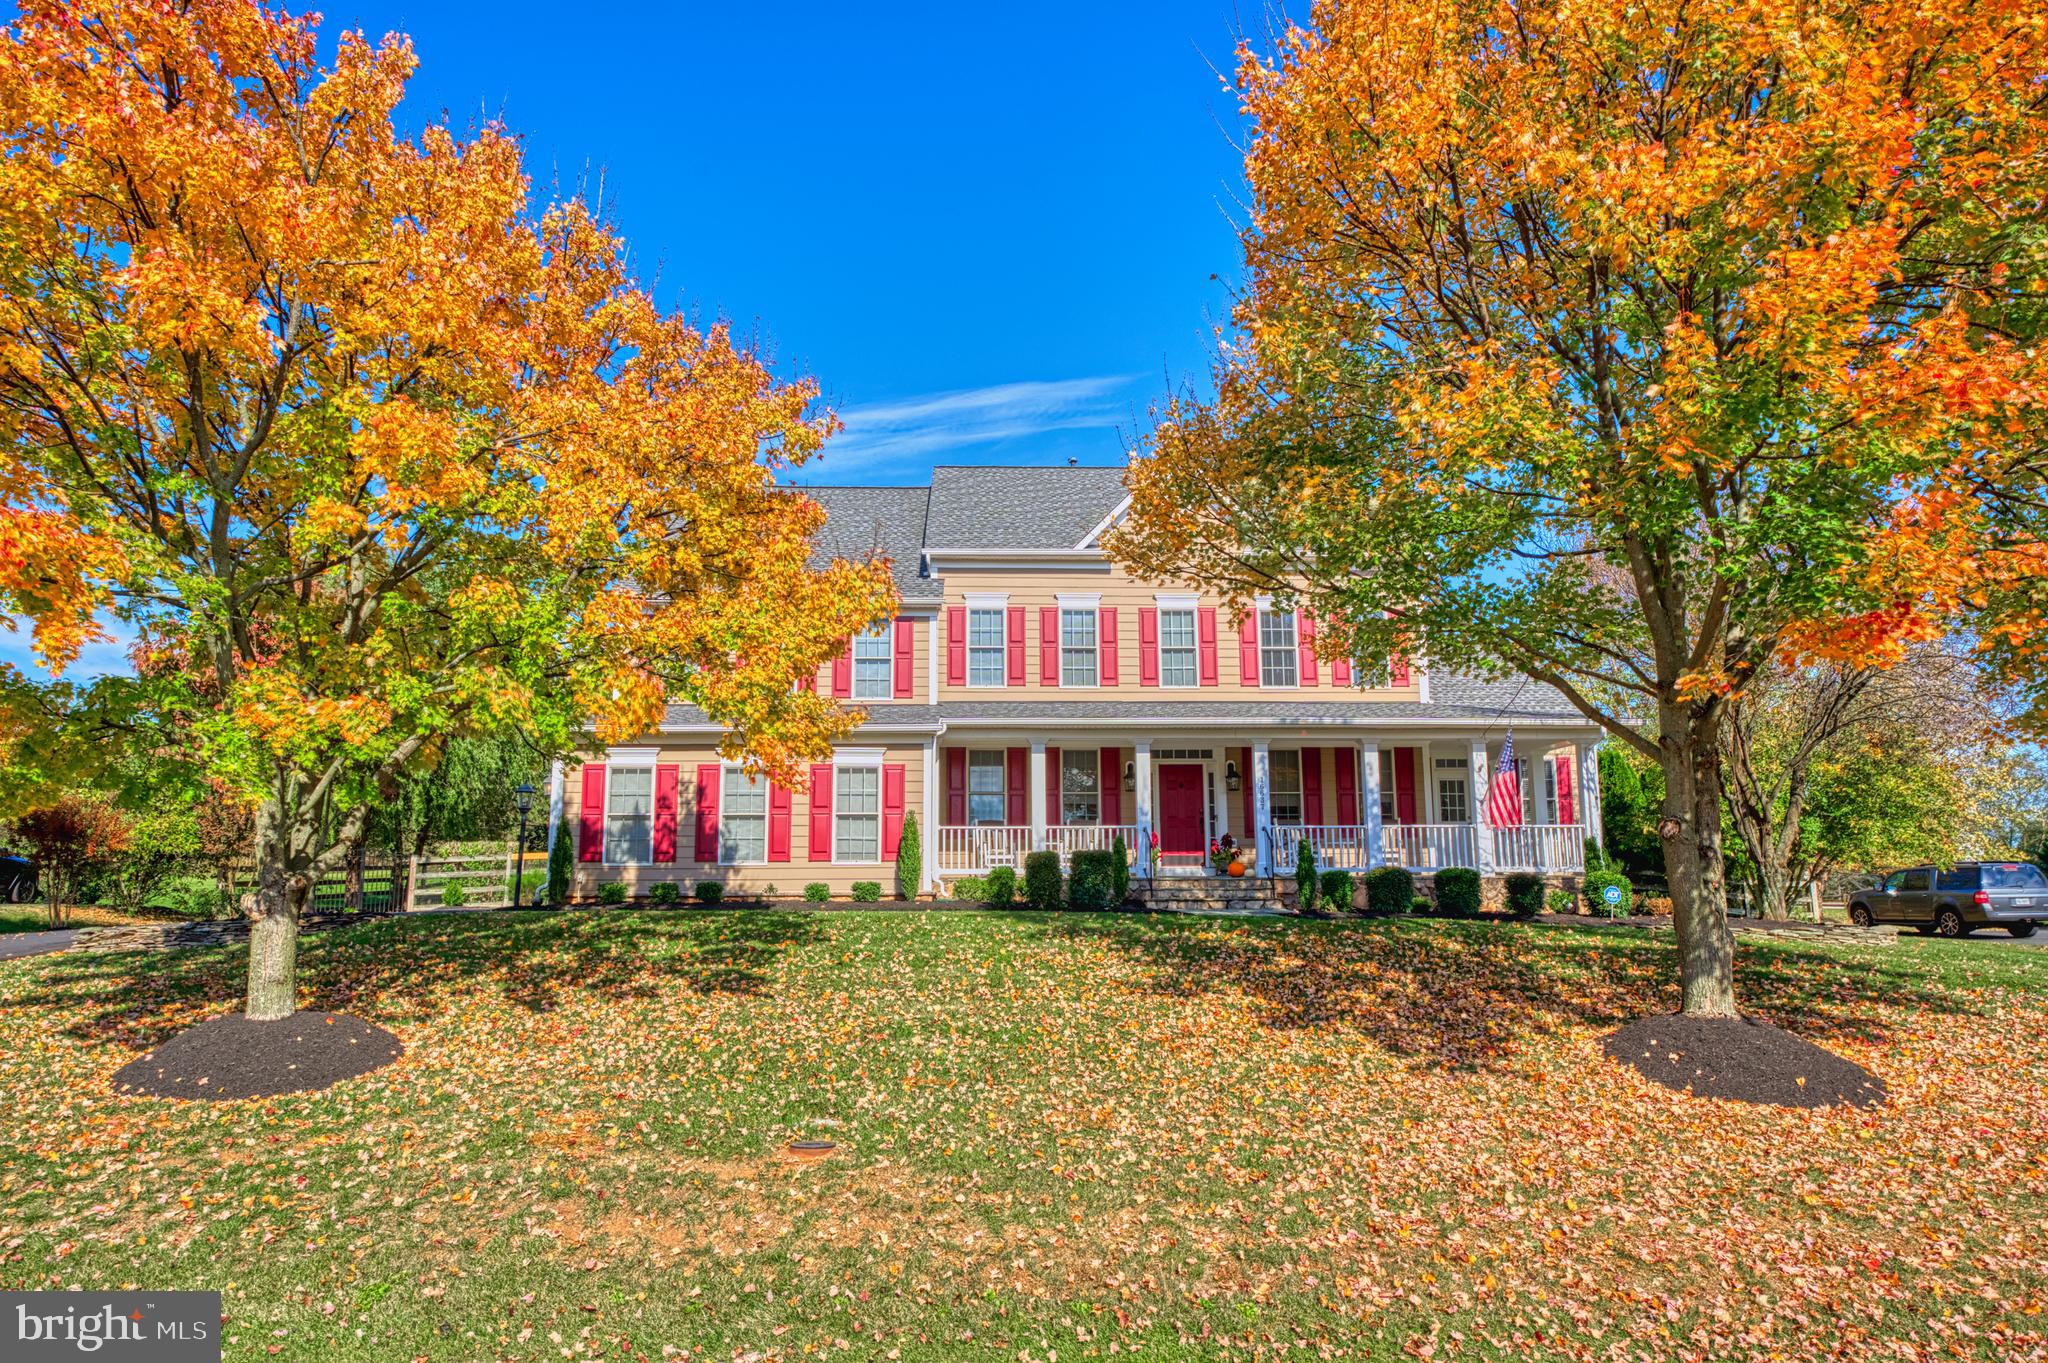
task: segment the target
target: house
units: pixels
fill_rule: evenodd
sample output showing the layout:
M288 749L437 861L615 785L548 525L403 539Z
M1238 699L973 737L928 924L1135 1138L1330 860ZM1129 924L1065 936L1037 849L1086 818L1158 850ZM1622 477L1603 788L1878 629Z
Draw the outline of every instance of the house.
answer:
M1255 875L1291 875L1300 838L1311 839L1322 866L1576 873L1598 824L1596 728L1548 687L1433 673L1425 658L1394 660L1387 686L1363 686L1350 663L1317 653L1313 618L1263 602L1245 621L1186 585L1133 580L1098 545L1127 502L1119 468L938 467L929 486L810 488L829 513L821 554L889 556L902 602L894 621L855 640L815 678L820 690L865 708L866 720L797 790L768 782L717 756L718 728L692 706L672 705L659 732L558 771L552 817L575 840L578 895L620 878L637 894L656 881L720 880L739 893L823 882L842 895L858 880L890 881L905 816L915 814L922 834L924 889L1020 861L1032 849L1141 848L1157 835L1160 875L1204 874L1211 842L1227 836L1256 851ZM1512 730L1526 819L1519 827L1491 827L1482 797Z

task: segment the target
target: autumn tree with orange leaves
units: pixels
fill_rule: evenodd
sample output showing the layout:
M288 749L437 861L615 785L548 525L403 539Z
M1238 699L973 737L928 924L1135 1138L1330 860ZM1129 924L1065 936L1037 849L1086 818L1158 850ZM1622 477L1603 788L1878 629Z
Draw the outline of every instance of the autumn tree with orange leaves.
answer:
M600 741L647 730L670 699L692 701L732 729L729 749L789 778L849 723L831 703L792 684L893 604L886 573L872 564L807 567L821 508L775 481L831 433L809 383L780 382L721 326L702 331L661 310L630 276L622 243L579 202L533 207L515 139L499 128L400 135L393 119L415 60L405 40L343 34L330 68L318 63L314 22L243 3L30 0L0 46L0 541L0 604L35 618L44 654L61 663L107 609L188 660L206 770L252 804L257 872L247 1013L262 1020L293 1012L297 922L316 878L344 855L382 779L419 761L449 735L519 729L562 749L593 716Z
M1437 664L1537 678L1664 770L1663 843L1675 910L1684 1009L1719 1016L1736 1011L1722 865L1722 739L1731 704L1773 657L1802 651L1882 665L1939 627L1910 595L1871 571L1873 540L1913 497L1963 462L2021 439L2041 394L2042 356L2005 322L2037 304L2047 278L2040 226L2048 183L2048 12L2032 0L1579 3L1575 0L1320 0L1309 24L1239 53L1253 217L1243 239L1249 273L1213 400L1171 404L1133 473L1134 515L1114 546L1135 571L1200 578L1236 595L1297 595L1329 620L1324 646L1370 659L1421 646Z

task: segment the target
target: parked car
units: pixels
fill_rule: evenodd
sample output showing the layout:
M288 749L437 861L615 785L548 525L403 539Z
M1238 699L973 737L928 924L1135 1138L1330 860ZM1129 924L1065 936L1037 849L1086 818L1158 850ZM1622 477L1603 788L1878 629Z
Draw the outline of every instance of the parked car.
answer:
M1861 927L1879 923L1901 923L1946 937L1961 937L1977 926L2002 926L2015 938L2031 937L2042 922L2048 922L2048 877L2032 864L2009 862L1966 862L1947 868L1924 866L1892 872L1875 887L1857 892L1848 904L1851 920Z
M33 865L25 858L13 855L0 855L0 898L9 903L21 904L34 900L37 892L37 877Z

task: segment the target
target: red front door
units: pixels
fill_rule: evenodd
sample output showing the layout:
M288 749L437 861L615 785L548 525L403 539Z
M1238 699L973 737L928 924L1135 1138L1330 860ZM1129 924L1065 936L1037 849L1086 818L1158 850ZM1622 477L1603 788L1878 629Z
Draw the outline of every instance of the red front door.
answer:
M1203 805L1203 767L1198 764L1161 764L1160 771L1159 839L1162 855L1187 854L1202 855L1205 851Z

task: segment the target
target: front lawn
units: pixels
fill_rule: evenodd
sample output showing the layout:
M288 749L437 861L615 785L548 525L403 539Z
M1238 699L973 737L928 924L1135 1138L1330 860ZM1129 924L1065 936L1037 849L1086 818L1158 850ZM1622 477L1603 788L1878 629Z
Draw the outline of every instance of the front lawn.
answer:
M1708 1359L2039 1356L2048 1326L2048 952L1933 942L1853 949L1744 945L1742 989L1751 1009L1871 1067L1891 1086L1892 1106L1873 1112L1757 1109L1682 1098L1603 1061L1597 1038L1621 1019L1674 1006L1668 938L1498 925L973 915L617 912L387 920L306 938L307 1006L357 1013L400 1034L408 1054L394 1067L320 1095L211 1107L114 1096L106 1076L133 1055L238 998L243 949L44 957L0 968L0 1287L216 1287L226 1292L230 1359L974 1359L1347 1357ZM840 1143L817 1165L781 1154L799 1136Z

